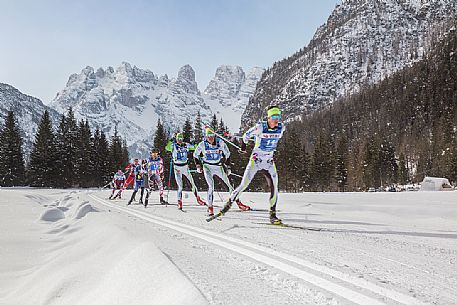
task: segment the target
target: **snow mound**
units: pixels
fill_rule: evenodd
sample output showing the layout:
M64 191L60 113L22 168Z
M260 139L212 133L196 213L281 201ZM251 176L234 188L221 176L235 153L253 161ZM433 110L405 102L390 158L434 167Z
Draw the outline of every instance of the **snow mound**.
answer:
M87 215L88 213L93 212L98 212L92 205L87 202L89 201L84 201L83 204L80 205L76 211L76 213L74 217L74 219L80 219Z
M53 222L57 221L66 217L63 211L57 208L50 208L43 212L41 216L40 215L40 220L44 221Z

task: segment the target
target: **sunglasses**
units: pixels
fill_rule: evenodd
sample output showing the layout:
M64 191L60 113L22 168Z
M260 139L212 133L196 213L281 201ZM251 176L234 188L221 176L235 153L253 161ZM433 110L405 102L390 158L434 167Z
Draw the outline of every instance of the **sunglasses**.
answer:
M274 119L280 119L281 117L281 115L272 115L271 118Z

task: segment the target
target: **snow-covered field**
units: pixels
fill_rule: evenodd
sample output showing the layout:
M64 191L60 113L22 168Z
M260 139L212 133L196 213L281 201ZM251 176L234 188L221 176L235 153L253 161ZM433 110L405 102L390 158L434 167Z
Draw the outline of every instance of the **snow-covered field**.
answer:
M206 207L197 206L190 194L185 196L184 205L185 213L178 211L175 205L158 206L158 193L152 194L152 204L146 208L137 204L127 207L126 200L108 201L109 191L81 190L4 189L0 191L0 304L276 304L457 304L457 192L353 193L328 193L280 194L278 216L294 227L284 228L268 225L267 193L244 193L241 200L258 210L240 213L235 206L221 221L205 222ZM175 192L170 192L169 201L176 201ZM218 204L229 195L221 192Z

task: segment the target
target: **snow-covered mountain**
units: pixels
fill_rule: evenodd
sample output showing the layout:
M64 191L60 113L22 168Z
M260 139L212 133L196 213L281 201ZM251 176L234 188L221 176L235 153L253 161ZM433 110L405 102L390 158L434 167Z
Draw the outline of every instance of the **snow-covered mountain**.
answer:
M159 76L148 70L144 70L125 62L116 69L109 67L105 69L101 68L97 70L89 66L83 69L80 74L71 75L66 86L51 102L51 106L63 114L71 105L77 119L88 119L91 126L97 126L108 134L113 134L116 126L120 135L125 138L132 154L142 154L150 148L157 122L159 118L170 132L174 132L182 128L187 117L193 119L200 112L203 121L209 121L212 114L216 112L219 118L222 114L224 122L230 122L229 126L235 130L239 128L241 115L249 98L254 92L256 83L262 71L260 68L255 68L246 76L241 68L225 66L218 68L215 78L208 87L208 94L201 94L195 79L195 73L190 65L185 65L180 69L176 78L169 79L167 75ZM233 123L233 116L237 118Z
M232 132L237 132L240 126L241 116L255 90L258 81L265 70L259 67L255 67L249 71L246 75L242 68L238 66L219 66L216 71L215 76L210 82L204 92L205 101L209 105L211 109L218 117L222 116L226 124Z
M273 102L280 103L288 119L293 119L308 111L312 111L330 104L343 95L357 92L363 84L377 82L408 65L421 59L427 53L432 36L438 34L441 23L456 16L457 1L453 0L344 0L334 10L325 24L318 29L308 46L287 58L275 63L263 76L259 82L254 96L250 101L242 117L243 125L250 125L257 119L265 106Z
M9 111L13 111L19 127L23 134L24 145L23 147L26 157L30 153L37 129L39 123L45 110L48 110L49 114L54 126L57 124L60 116L57 111L54 110L43 104L43 102L37 98L24 94L14 87L8 84L0 83L0 125L4 125L4 120L8 112Z

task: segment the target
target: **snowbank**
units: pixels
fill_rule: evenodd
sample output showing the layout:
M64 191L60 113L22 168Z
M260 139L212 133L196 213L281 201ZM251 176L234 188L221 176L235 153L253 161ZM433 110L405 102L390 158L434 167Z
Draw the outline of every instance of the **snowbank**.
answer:
M139 232L138 237L123 229L127 220L123 217L106 212L100 212L86 201L82 201L76 194L65 195L55 194L45 190L4 190L0 203L0 212L7 221L0 224L0 242L9 250L0 261L0 304L207 304L206 300L188 279L157 247L153 242ZM41 193L39 202L29 195ZM14 202L13 210L10 203ZM48 200L42 200L44 195Z

